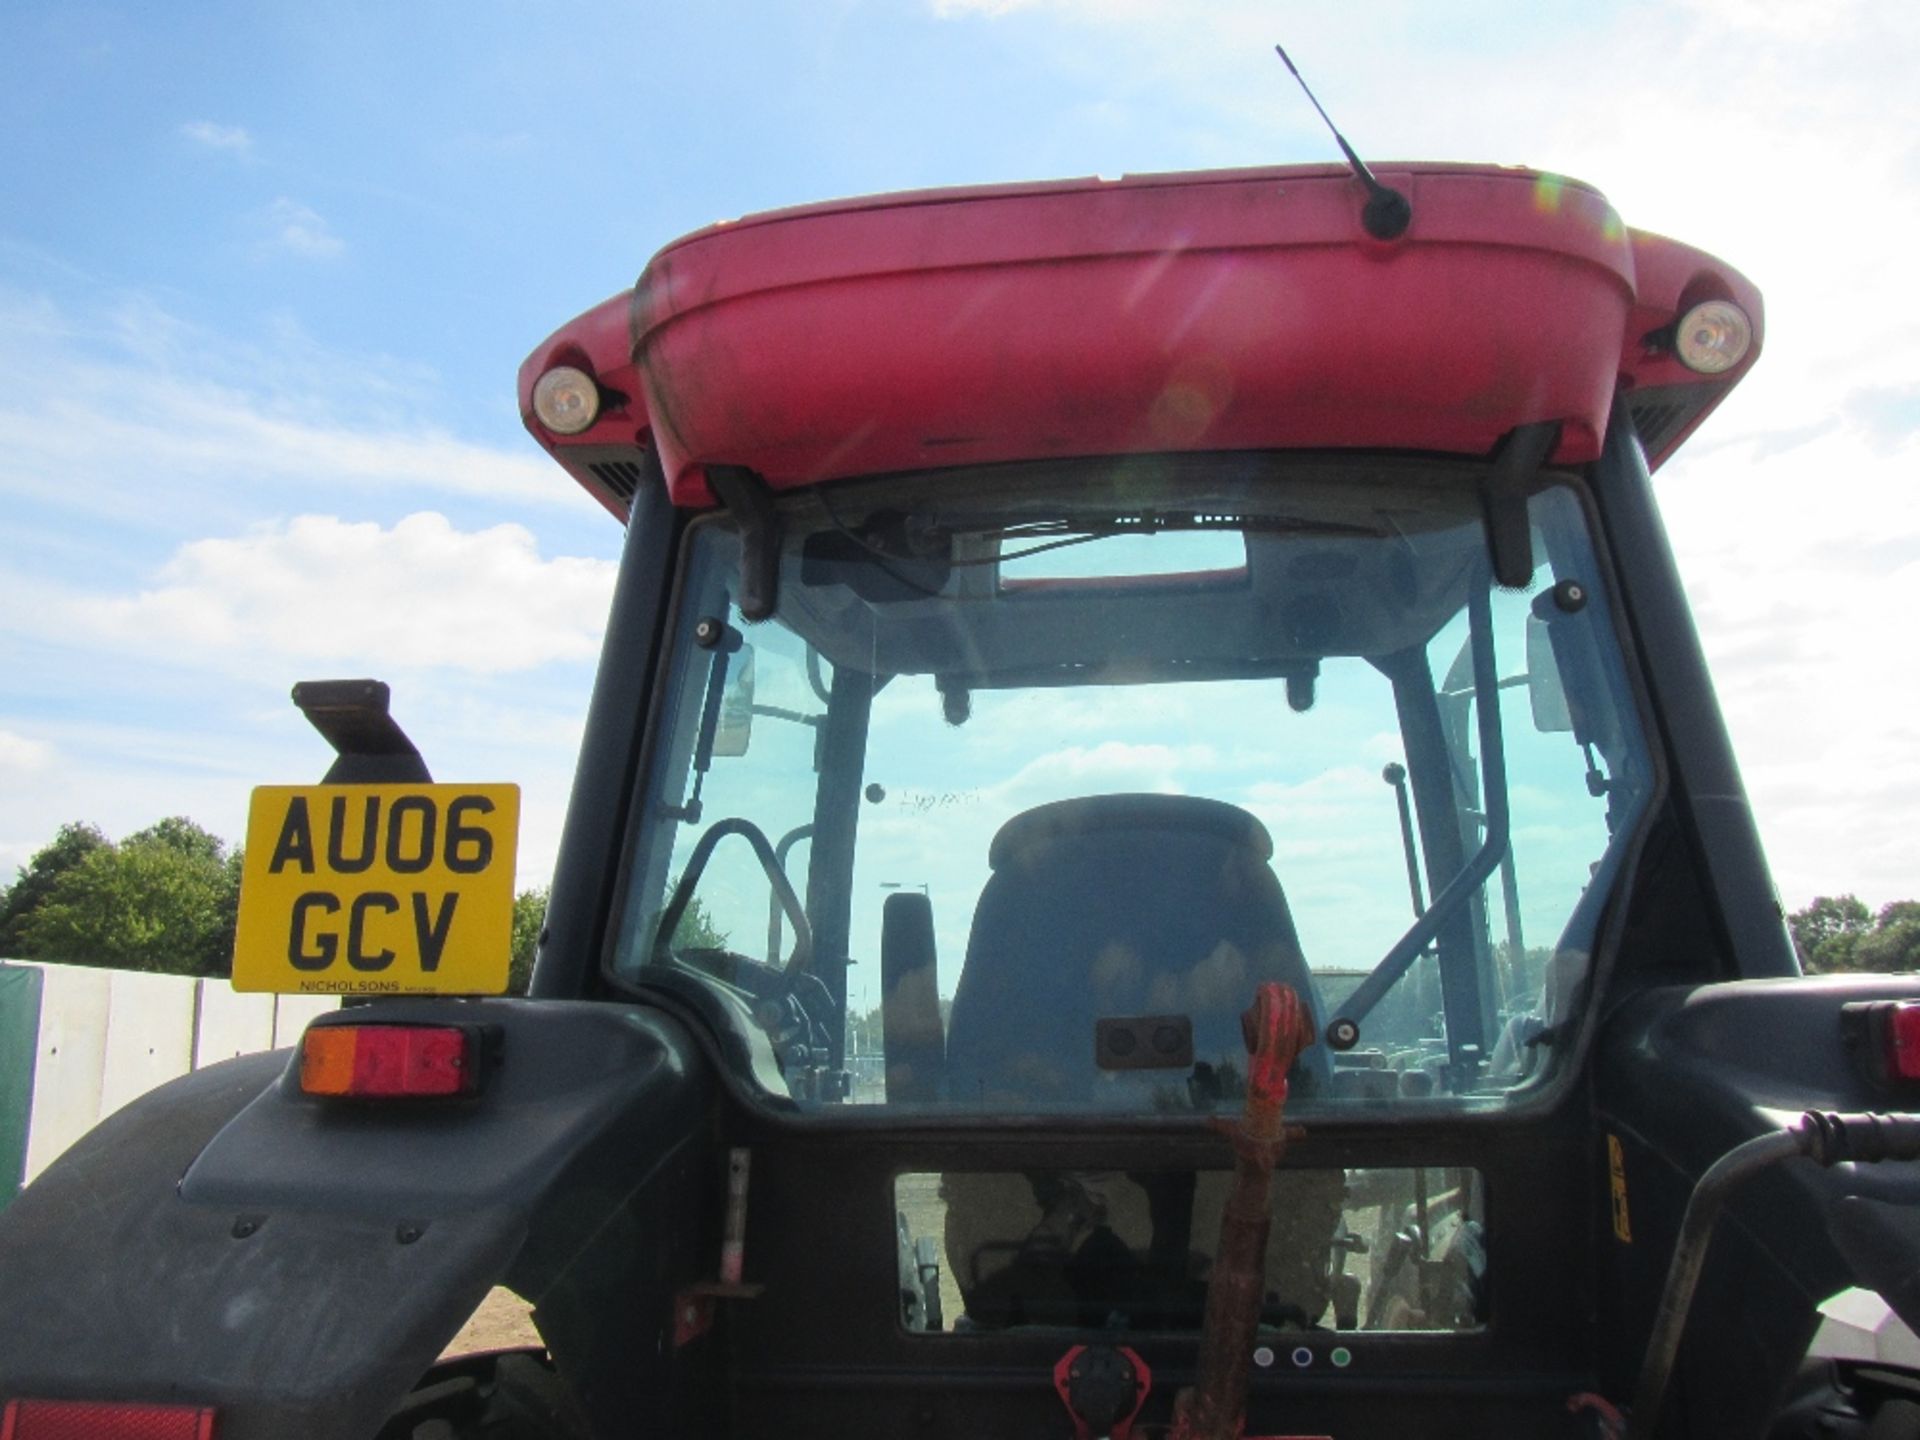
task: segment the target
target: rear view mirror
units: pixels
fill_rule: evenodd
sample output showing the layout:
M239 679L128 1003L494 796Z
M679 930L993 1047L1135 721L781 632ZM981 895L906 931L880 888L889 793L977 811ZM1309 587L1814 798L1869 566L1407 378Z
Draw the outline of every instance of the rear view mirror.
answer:
M752 647L744 644L731 659L726 678L711 754L716 757L740 757L748 752L752 727L754 690L754 653Z
M1574 728L1552 643L1549 622L1537 614L1529 614L1526 623L1527 684L1534 727L1542 733L1569 732Z

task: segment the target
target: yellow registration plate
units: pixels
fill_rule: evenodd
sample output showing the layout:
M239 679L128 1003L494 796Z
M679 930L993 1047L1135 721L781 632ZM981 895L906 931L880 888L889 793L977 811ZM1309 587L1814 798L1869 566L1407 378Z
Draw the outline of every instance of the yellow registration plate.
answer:
M387 784L258 787L253 793L245 849L232 981L235 990L326 994L499 993L505 989L510 956L519 792L517 785Z

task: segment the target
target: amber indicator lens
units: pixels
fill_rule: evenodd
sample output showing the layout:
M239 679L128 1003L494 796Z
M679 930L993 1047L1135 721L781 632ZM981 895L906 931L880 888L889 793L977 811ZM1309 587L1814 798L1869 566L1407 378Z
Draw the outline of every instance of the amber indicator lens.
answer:
M213 1409L185 1406L25 1399L9 1401L0 1416L0 1440L107 1440L214 1440L216 1413Z
M301 1047L300 1088L306 1094L350 1098L410 1098L463 1095L478 1089L479 1070L473 1034L461 1028L382 1024L378 1025L315 1025L304 1034Z

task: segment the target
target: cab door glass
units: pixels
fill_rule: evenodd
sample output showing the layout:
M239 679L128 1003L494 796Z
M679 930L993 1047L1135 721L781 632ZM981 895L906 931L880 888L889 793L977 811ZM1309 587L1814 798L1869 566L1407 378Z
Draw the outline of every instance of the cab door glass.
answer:
M1499 864L1468 908L1473 942L1486 978L1494 1074L1520 1073L1530 1067L1529 1042L1569 1012L1588 970L1614 839L1636 820L1652 781L1642 748L1626 740L1617 697L1622 686L1609 617L1593 602L1598 576L1572 495L1552 490L1532 500L1537 568L1527 589L1495 589L1490 596L1496 650L1508 842ZM1446 739L1464 855L1476 851L1488 835L1484 763L1464 615L1440 630L1428 647ZM1435 994L1431 1029L1445 1028Z
M796 896L805 897L814 805L815 751L824 705L815 684L824 684L830 670L816 655L810 665L806 644L778 625L741 627L737 611L729 604L725 621L749 639L752 682L750 698L736 684L724 689L714 754L700 792L698 820L679 826L669 866L669 891L683 876L694 845L709 826L723 819L744 819L761 829ZM777 966L790 951L794 934L764 867L752 845L731 838L718 844L698 877L672 940L673 948L723 949Z

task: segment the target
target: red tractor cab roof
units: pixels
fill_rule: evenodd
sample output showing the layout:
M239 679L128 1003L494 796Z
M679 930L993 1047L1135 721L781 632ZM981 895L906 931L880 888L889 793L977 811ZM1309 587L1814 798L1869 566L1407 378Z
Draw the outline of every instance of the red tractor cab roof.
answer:
M1485 455L1514 426L1551 420L1562 425L1556 463L1594 459L1617 391L1632 405L1652 464L1664 460L1749 368L1760 350L1760 294L1732 268L1685 245L1625 228L1597 190L1526 169L1425 164L1380 167L1380 177L1411 200L1412 224L1395 240L1372 239L1360 222L1366 191L1343 167L1289 167L928 191L841 201L755 215L695 232L656 254L636 284L553 334L521 367L519 397L528 428L607 508L624 517L645 447L655 445L675 503L710 505L705 466L745 466L777 490L848 477L1058 457L1177 451L1366 449ZM1683 367L1670 345L1676 317L1705 299L1732 300L1753 322L1754 343L1738 366L1709 378ZM602 398L597 420L576 436L550 433L533 414L533 384L553 365L575 365L595 378Z

